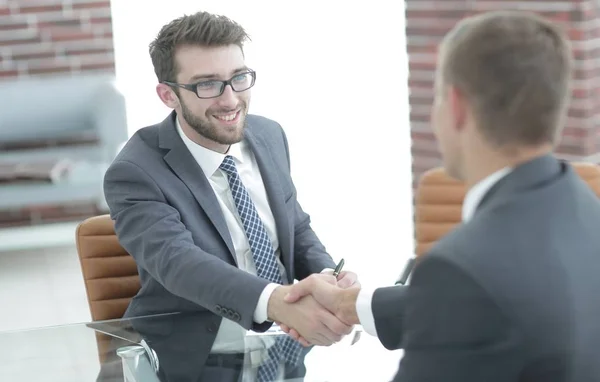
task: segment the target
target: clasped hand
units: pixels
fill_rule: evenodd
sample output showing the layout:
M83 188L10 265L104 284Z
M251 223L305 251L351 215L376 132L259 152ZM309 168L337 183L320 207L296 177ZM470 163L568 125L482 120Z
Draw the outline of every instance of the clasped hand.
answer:
M285 332L305 346L315 345L327 346L340 341L343 337L351 332L358 320L344 308L344 291L361 289L356 274L352 272L344 271L336 279L331 272L312 275L296 284L278 287L275 291L269 303L269 318L277 322Z

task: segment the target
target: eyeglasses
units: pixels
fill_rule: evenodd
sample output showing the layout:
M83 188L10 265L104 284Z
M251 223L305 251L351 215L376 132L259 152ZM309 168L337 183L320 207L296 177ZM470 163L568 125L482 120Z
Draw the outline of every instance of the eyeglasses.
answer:
M181 84L172 82L164 81L162 83L172 86L176 86L195 93L198 98L205 99L215 98L222 95L227 85L230 85L233 91L240 92L247 90L253 86L254 86L256 78L256 71L250 70L245 72L237 74L228 80L206 80L191 84Z

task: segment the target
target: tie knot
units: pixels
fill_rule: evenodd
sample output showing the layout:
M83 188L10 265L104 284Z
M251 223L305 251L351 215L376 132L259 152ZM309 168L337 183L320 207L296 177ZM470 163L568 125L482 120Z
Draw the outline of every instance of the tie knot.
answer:
M230 155L226 155L224 159L220 166L220 168L224 171L229 175L232 175L237 174L235 163L233 159Z

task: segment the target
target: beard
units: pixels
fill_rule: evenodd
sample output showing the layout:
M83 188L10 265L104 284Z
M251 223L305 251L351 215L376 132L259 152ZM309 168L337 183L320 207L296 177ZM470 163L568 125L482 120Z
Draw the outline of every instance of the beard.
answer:
M182 115L187 124L198 134L210 140L223 145L231 145L239 142L243 139L246 126L246 116L248 108L246 102L240 100L240 105L235 109L240 108L238 125L232 126L220 126L210 120L211 116L214 114L230 112L234 110L216 109L208 109L203 117L197 116L182 102L180 102Z

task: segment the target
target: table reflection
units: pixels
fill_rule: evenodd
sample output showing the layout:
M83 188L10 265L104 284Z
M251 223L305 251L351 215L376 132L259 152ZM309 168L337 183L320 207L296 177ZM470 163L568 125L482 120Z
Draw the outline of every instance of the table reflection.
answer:
M269 349L287 335L275 326L265 333L247 332L238 339L245 350L243 354L215 353L204 344L211 343L203 338L211 334L209 328L199 329L197 323L204 313L173 313L150 316L7 332L0 332L0 381L71 381L182 382L190 381L231 382L245 382L256 381L258 368L269 360ZM306 370L305 357L317 348L304 348L298 365L289 366L280 361L277 381L323 381L329 378L319 376L321 370ZM327 348L319 348L319 361L328 364L326 358L334 359L337 352L360 351L361 327L356 330L339 343ZM362 365L345 365L346 372L354 367L359 370ZM313 376L309 379L302 378L309 374Z

